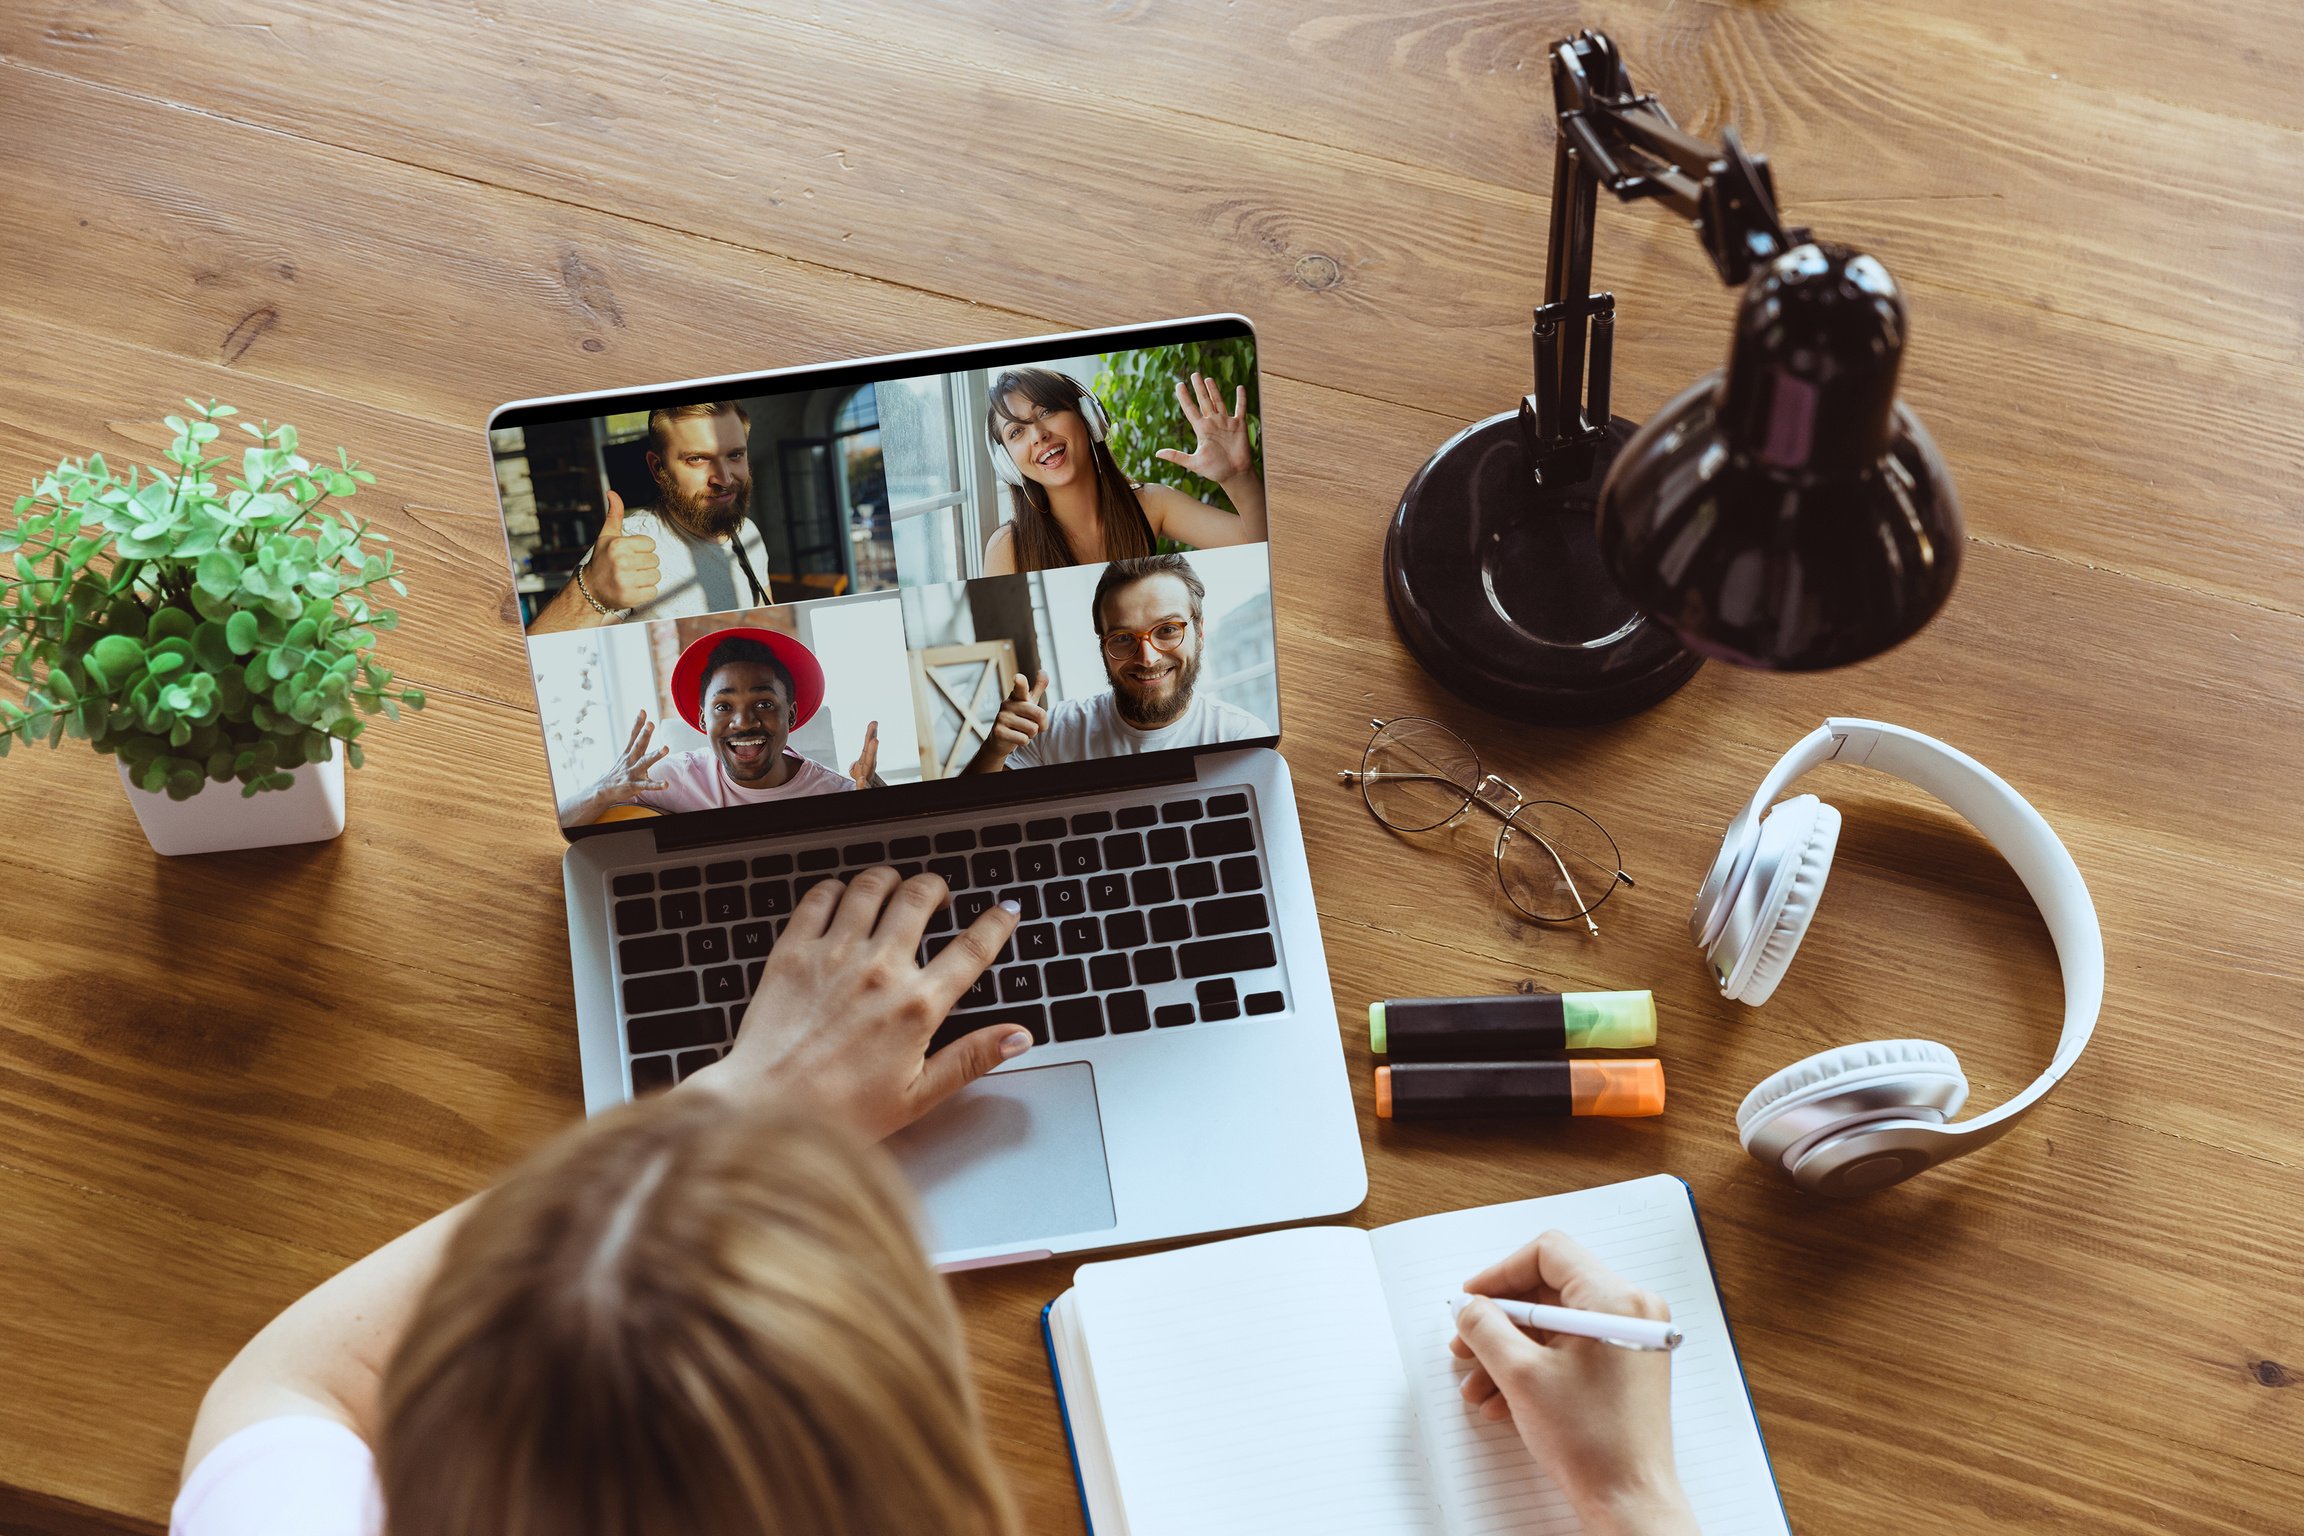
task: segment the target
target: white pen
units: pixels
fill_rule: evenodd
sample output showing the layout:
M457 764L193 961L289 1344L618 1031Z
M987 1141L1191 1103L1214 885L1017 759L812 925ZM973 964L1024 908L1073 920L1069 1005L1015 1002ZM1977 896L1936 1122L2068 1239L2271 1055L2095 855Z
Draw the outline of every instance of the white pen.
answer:
M1486 1298L1519 1327L1592 1338L1627 1349L1662 1353L1678 1348L1684 1335L1670 1322L1497 1298ZM1452 1317L1471 1297L1458 1294L1447 1301Z

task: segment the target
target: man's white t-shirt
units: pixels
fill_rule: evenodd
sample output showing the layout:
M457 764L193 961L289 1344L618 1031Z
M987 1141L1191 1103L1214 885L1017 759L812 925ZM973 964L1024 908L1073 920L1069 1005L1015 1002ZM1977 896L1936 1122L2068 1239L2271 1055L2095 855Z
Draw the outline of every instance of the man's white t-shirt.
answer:
M385 1520L371 1451L355 1432L340 1422L315 1416L287 1416L262 1421L237 1431L210 1451L188 1477L171 1511L170 1536L379 1536Z
M1046 726L1035 737L1014 750L1005 761L1009 769L1097 760L1124 755L1272 736L1272 730L1254 715L1226 702L1196 694L1180 719L1166 726L1145 731L1127 723L1118 713L1110 688L1089 696L1061 701L1051 708Z
M672 755L649 772L667 787L638 796L638 803L653 809L673 813L768 802L855 789L855 781L786 748L785 756L795 764L791 777L781 786L752 789L729 778L712 749L698 749Z
M628 622L694 616L760 607L773 602L772 592L765 601L754 593L729 543L698 539L650 508L628 511L623 524L625 533L653 538L661 573L656 598L621 614ZM741 525L738 537L764 592L770 588L769 562L765 545L757 525L748 517Z

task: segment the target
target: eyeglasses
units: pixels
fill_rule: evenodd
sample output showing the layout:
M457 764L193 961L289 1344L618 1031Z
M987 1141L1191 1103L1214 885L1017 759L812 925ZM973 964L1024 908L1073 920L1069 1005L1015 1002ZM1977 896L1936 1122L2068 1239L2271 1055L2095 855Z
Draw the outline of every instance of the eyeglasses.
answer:
M1143 641L1148 641L1161 653L1173 653L1179 649L1191 629L1186 621L1167 620L1142 631L1119 629L1106 632L1102 638L1103 652L1112 661L1121 661L1136 653Z
M1633 887L1611 836L1586 813L1558 801L1530 800L1512 784L1484 770L1476 751L1462 737L1438 722L1421 716L1371 720L1374 729L1359 770L1339 771L1339 780L1358 783L1371 814L1387 828L1407 834L1444 829L1475 805L1502 823L1492 852L1498 878L1508 899L1523 915L1543 923L1583 922L1594 936L1599 931L1590 914L1621 885Z

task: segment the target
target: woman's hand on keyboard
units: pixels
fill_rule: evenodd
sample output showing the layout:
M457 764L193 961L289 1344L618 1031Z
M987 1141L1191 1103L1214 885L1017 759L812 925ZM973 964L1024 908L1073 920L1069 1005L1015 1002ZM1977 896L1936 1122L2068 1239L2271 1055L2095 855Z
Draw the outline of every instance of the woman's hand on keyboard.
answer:
M1481 1299L1460 1309L1451 1351L1473 1365L1461 1388L1465 1401L1491 1422L1510 1417L1529 1452L1569 1497L1585 1530L1598 1536L1677 1536L1698 1531L1673 1465L1669 1354L1634 1352L1602 1341L1559 1334L1540 1342ZM1670 1314L1660 1297L1634 1287L1563 1232L1552 1231L1464 1282L1473 1297L1503 1296L1588 1310L1660 1319Z
M949 899L945 881L927 872L902 880L893 869L878 867L859 873L849 884L826 880L808 889L776 941L729 1056L695 1074L691 1082L745 1099L797 1093L870 1137L881 1138L913 1121L954 1092L1030 1046L1032 1036L1018 1024L990 1024L925 1057L931 1037L954 1005L997 956L1018 925L1013 905L994 905L960 933L924 967L916 962L926 924Z

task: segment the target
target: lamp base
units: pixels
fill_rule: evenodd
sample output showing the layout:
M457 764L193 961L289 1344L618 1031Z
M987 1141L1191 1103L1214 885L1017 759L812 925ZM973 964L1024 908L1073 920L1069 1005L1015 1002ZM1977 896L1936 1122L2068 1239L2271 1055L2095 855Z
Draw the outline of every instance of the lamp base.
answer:
M1388 606L1400 636L1424 668L1453 694L1500 715L1539 724L1587 724L1613 720L1652 706L1679 688L1703 661L1633 607L1604 569L1594 528L1600 486L1635 424L1617 417L1592 450L1593 468L1579 481L1535 485L1516 413L1506 412L1476 423L1441 446L1408 484L1388 529L1384 558Z

